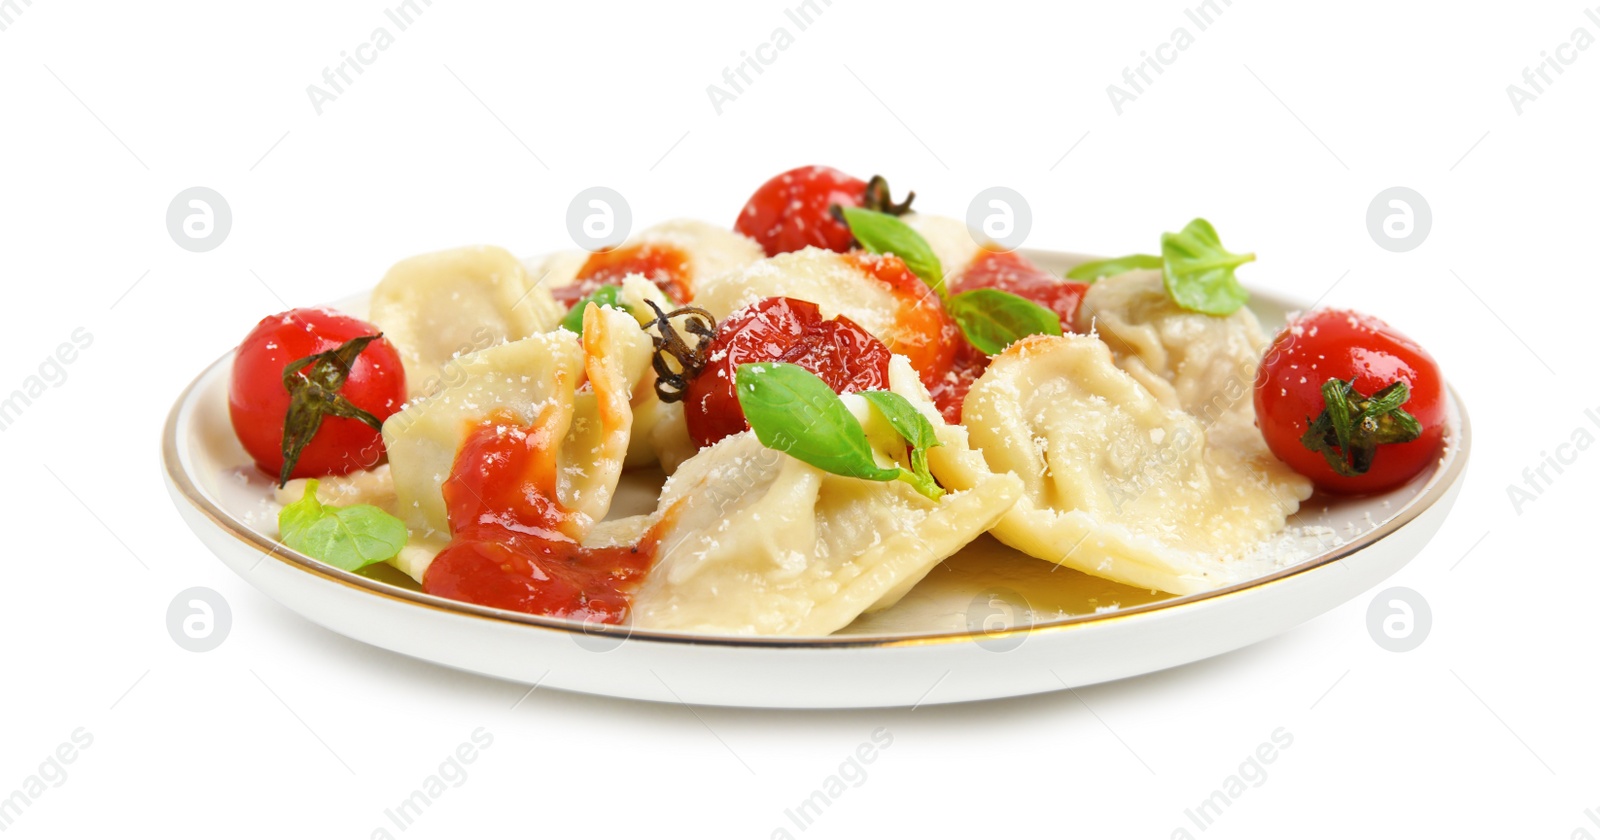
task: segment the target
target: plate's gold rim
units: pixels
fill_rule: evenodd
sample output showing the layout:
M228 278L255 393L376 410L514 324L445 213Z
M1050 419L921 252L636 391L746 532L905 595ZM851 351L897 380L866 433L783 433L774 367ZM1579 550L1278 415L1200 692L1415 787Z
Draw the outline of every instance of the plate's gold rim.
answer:
M408 590L333 567L289 548L253 530L213 503L182 466L177 437L180 418L201 382L233 356L232 349L198 374L178 397L168 415L162 437L162 462L167 478L183 499L231 536L267 556L331 582L412 606L559 632L663 643L768 648L872 648L956 643L1034 633L1053 632L1128 619L1163 610L1178 609L1265 587L1340 561L1392 535L1437 503L1462 475L1470 454L1471 432L1467 409L1452 386L1446 386L1460 422L1447 441L1453 452L1446 469L1434 472L1425 488L1390 519L1358 539L1286 569L1226 587L1104 613L1070 617L991 632L955 631L912 636L900 635L783 637L769 636L740 637L637 631L629 627L599 626L482 606Z

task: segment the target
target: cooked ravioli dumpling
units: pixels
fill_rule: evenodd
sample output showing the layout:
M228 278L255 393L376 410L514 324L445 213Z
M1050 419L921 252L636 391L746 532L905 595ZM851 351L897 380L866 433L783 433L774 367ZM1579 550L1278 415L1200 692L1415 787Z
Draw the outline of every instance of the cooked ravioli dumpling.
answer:
M700 282L695 302L720 320L748 305L770 297L785 297L816 303L824 319L844 316L883 342L892 353L905 356L916 370L928 377L944 375L955 352L959 332L936 293L917 278L880 255L863 252L843 254L812 247L756 261L740 269Z
M941 561L990 528L1021 495L1021 482L1014 477L978 468L955 477L939 502L929 500L902 482L878 482L829 474L761 444L752 431L727 437L684 462L665 484L656 515L644 518L660 529L657 561L633 597L631 624L640 628L726 634L822 635L842 628L862 613L890 606ZM903 445L886 422L859 397L843 398L862 422L881 464L903 457ZM893 360L891 380L938 427L948 432L904 358Z
M1132 376L1115 366L1107 345L1091 336L1025 338L994 358L966 397L962 416L974 448L980 450L991 469L1015 473L1024 482L1025 495L992 531L999 540L1030 555L1126 584L1180 594L1212 589L1249 575L1241 562L1262 540L1280 530L1311 490L1305 479L1288 472L1263 472L1230 449L1209 444L1202 424L1179 407L1166 404Z
M631 316L619 310L590 305L586 311L582 337L560 329L463 356L456 363L459 374L446 389L410 404L385 422L383 432L400 516L411 532L414 551L402 553L400 566L419 581L427 562L451 536L442 489L461 446L474 427L493 415L506 414L560 446L552 447L558 503L573 516L564 521L571 539L581 539L607 513L623 464L633 426L631 403L634 389L645 379L650 357L650 341Z
M1259 361L1269 341L1255 315L1246 306L1225 317L1182 310L1165 291L1160 271L1136 271L1105 278L1091 286L1078 313L1079 330L1087 333L1092 327L1112 351L1115 362L1168 404L1180 407L1201 422L1213 444L1225 446L1271 470L1275 464L1254 421L1253 385Z
M459 356L552 329L564 313L547 290L532 282L519 259L503 249L489 246L471 246L412 257L393 266L372 293L369 318L398 349L405 369L408 394L413 397L431 394L446 386L451 378L450 361Z
M761 246L742 234L697 220L679 219L658 224L641 232L616 248L593 253L578 251L558 252L531 262L528 267L531 275L543 286L550 289L558 301L571 304L598 285L618 282L629 273L641 275L681 304L697 298L702 280L737 269L765 256Z
M953 277L980 255L982 248L980 243L974 239L964 221L949 217L916 213L911 213L901 218L905 223L922 235L940 261L944 274L948 277Z

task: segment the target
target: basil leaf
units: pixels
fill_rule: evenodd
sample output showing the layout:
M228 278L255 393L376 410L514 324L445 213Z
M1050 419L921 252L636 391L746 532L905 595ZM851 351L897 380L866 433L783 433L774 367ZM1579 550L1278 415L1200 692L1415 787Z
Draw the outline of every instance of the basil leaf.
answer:
M1203 218L1195 218L1178 233L1164 233L1161 240L1164 284L1169 297L1181 308L1212 315L1228 315L1242 307L1248 299L1248 293L1236 279L1235 268L1256 259L1254 254L1234 254L1224 249L1213 226Z
M735 379L737 397L748 422L763 445L833 474L884 481L896 478L898 470L879 466L874 459L871 447L861 426L831 387L818 377L797 365L782 363L748 363L737 367Z
M973 346L988 355L998 354L1013 342L1030 335L1063 335L1059 317L1051 310L1018 295L992 288L979 288L957 294L947 301L947 310Z
M598 287L590 294L579 301L569 310L560 323L560 327L581 335L583 326L583 312L590 302L623 310L631 313L631 309L621 303L621 287L613 284L607 284Z
M900 258L912 272L940 294L944 295L944 276L940 261L925 238L902 220L889 214L857 207L840 207L846 223L857 240L866 250L880 254L892 254Z
M933 424L904 397L891 391L883 390L860 391L858 395L865 399L881 412L895 430L915 449L922 450L942 445L938 438Z
M943 489L939 488L930 471L927 460L927 450L943 444L938 439L934 425L904 397L891 391L879 390L867 390L858 393L877 409L908 444L912 473L920 492L935 499L943 495Z
M308 480L301 499L284 507L278 518L281 542L287 547L347 571L352 571L393 558L407 542L408 533L402 521L372 505L356 505L342 508L322 505L315 495L318 481Z
M1135 270L1161 268L1163 264L1161 256L1143 254L1135 254L1122 257L1085 262L1066 271L1066 279L1085 281L1091 283L1103 277L1113 276Z

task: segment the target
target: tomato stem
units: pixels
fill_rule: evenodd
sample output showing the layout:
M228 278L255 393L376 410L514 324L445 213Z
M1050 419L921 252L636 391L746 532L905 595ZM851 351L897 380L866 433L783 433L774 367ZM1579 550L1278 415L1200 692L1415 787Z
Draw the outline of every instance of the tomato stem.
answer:
M355 419L381 432L383 422L374 415L360 408L339 393L349 376L355 359L372 342L382 338L382 333L352 339L331 350L297 359L284 367L281 381L292 397L285 417L281 449L284 460L279 476L279 488L286 484L303 450L315 436L325 416Z
M666 404L683 400L689 382L703 371L707 363L707 351L715 336L716 320L709 312L699 307L687 306L664 313L653 301L646 299L646 303L655 314L655 319L643 327L648 333L651 326L656 328L656 333L649 334L655 351L652 357L652 366L658 376L654 385L657 396ZM683 328L697 339L692 347L671 324L672 318L684 317ZM677 364L676 371L666 358L670 356Z
M894 216L902 216L909 212L915 196L915 191L908 192L904 200L898 203L894 203L886 178L880 175L874 175L868 182L864 192L862 206L866 209L872 210Z
M905 199L897 204L893 201L887 181L882 175L874 175L868 182L863 194L861 209L868 210L896 217L909 213L916 192L908 192ZM829 204L828 213L835 220L849 229L850 224L845 215L843 206L837 204ZM863 247L860 239L852 239L852 247L858 248Z
M1401 406L1410 398L1409 386L1403 381L1397 380L1368 397L1355 390L1353 377L1349 382L1330 377L1322 386L1325 408L1315 419L1308 419L1308 428L1300 441L1308 450L1322 454L1330 468L1341 476L1352 477L1364 474L1370 469L1380 445L1415 441L1423 432L1420 423Z

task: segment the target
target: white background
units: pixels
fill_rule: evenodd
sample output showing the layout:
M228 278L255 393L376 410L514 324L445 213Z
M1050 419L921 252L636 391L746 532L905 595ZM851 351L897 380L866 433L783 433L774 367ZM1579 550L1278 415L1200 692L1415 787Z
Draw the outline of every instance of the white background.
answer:
M99 3L33 0L0 35L0 280L6 293L0 395L20 386L76 327L94 343L0 438L9 550L2 583L0 797L82 726L95 740L7 832L20 837L363 837L479 726L495 741L405 836L766 836L879 726L894 742L805 835L1167 837L1201 801L1279 726L1294 743L1204 835L1223 837L1569 837L1600 802L1595 715L1596 453L1583 452L1544 495L1516 512L1505 489L1600 409L1594 364L1597 46L1584 51L1519 117L1505 89L1581 26L1600 37L1580 4L1235 3L1119 117L1105 88L1183 24L1185 3L899 5L836 1L799 33L777 3L501 4L439 0L319 116L305 89L385 22L382 3ZM564 208L578 189L608 184L629 198L638 227L681 214L730 223L748 192L774 172L808 162L885 175L927 210L961 216L975 191L998 183L1022 191L1033 207L1031 246L1113 254L1153 248L1158 234L1205 214L1235 250L1256 250L1246 283L1377 313L1430 347L1470 407L1477 440L1461 501L1437 538L1395 579L1432 603L1433 633L1411 654L1382 651L1364 629L1370 593L1279 638L1211 661L1120 683L1011 701L909 710L802 713L698 709L579 696L520 687L412 662L313 627L230 574L184 528L161 486L156 440L167 406L186 382L269 312L336 299L368 286L402 256L479 241L530 253L568 246ZM188 654L168 639L163 615L176 592L198 584L221 591L233 607L233 634L214 653ZM231 237L210 254L181 251L164 227L168 201L194 184L218 189L234 210ZM1394 184L1416 188L1433 207L1432 235L1402 255L1375 246L1364 221L1371 197ZM783 24L796 42L719 116L705 88Z

